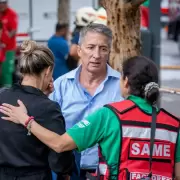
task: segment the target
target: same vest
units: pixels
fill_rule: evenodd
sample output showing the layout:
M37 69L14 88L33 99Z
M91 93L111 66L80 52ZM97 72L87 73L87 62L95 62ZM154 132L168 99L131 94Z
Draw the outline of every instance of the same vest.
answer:
M98 179L103 180L135 180L140 179L147 176L150 172L149 168L150 146L151 123L152 119L151 115L144 112L130 100L126 100L124 101L110 104L105 106L114 112L118 118L120 122L121 134L121 148L119 156L118 175L113 176L110 172L112 167L108 167L101 153L101 149L99 147L99 158ZM162 109L157 113L156 126L156 131L154 144L152 166L151 173L152 171L152 180L172 180L174 173L175 157L177 140L179 132L179 119Z

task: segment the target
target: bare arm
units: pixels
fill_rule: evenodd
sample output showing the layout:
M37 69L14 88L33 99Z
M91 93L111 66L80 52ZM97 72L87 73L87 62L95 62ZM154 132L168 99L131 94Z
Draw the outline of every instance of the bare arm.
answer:
M41 141L55 151L59 153L62 152L72 150L76 148L77 147L72 138L66 133L62 135L61 136L53 132L46 129L38 124L37 122L33 121L31 125L31 132Z
M9 37L11 38L15 36L17 32L16 30L13 30L9 32Z
M9 37L11 38L15 36L17 32L18 28L18 18L17 14L14 14L10 20L9 25L10 27L8 33Z
M180 180L180 162L178 163L176 163L175 166L175 178L176 180Z
M78 62L78 60L79 58L77 52L78 45L74 44L72 44L70 50L70 56L74 57Z

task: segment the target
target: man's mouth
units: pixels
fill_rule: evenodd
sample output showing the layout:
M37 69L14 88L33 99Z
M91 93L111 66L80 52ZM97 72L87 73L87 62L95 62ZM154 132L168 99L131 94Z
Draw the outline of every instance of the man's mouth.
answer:
M95 65L99 65L101 63L99 62L91 62L91 64Z

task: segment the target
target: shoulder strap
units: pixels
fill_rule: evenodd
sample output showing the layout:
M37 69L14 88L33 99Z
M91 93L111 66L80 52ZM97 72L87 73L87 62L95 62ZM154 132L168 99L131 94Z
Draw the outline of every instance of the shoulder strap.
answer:
M132 109L136 107L135 103L130 100L124 100L124 101L112 103L104 106L110 108L111 110L116 112L122 114L130 110L131 109Z
M150 151L149 166L149 172L150 170L149 177L153 176L152 175L152 163L153 157L152 159L153 155L153 150L155 138L156 126L156 120L157 116L156 109L155 107L152 107L152 115L151 130L151 135L150 139L151 137L150 142Z

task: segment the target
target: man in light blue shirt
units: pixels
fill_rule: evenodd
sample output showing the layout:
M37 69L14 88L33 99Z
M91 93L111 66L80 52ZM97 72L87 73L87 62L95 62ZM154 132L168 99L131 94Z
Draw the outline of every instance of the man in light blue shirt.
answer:
M117 101L119 101L123 98L120 95L120 84L119 80L120 76L120 73L112 69L107 63L109 59L109 55L111 46L112 36L111 30L106 26L99 24L91 24L83 29L80 34L79 45L78 50L78 54L82 63L79 67L72 71L60 77L54 82L54 86L55 90L50 96L51 99L58 102L60 104L62 112L66 122L66 128L68 129L81 120L82 120L89 114L106 104ZM76 177L70 178L74 180L86 179L85 177L87 172L95 172L98 162L98 153L97 146L94 147L83 152L82 151L80 160L76 156L77 163L80 163L81 173L80 172L81 177Z

